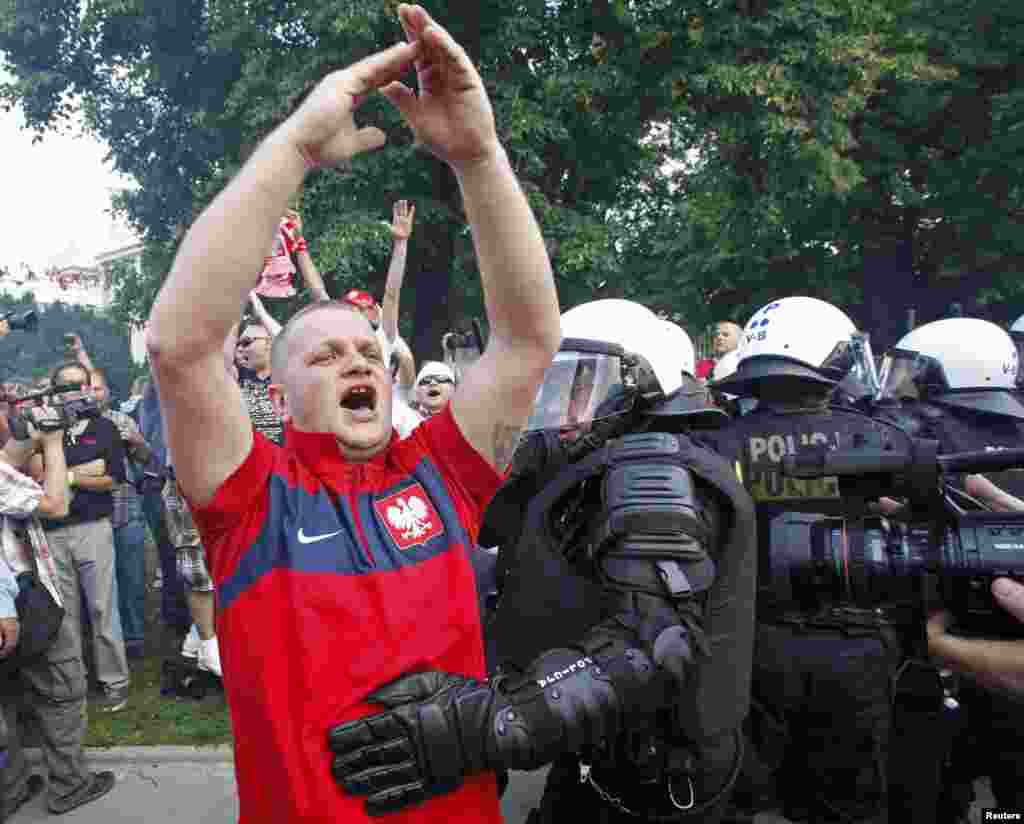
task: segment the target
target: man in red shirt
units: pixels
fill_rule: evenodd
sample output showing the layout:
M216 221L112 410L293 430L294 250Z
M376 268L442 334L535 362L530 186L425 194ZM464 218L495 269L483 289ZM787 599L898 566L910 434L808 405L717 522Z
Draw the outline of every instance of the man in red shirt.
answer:
M326 732L332 725L371 714L370 692L406 673L435 669L481 680L486 676L478 607L468 551L475 539L483 509L500 484L560 338L558 301L543 239L496 134L492 110L479 76L461 47L418 6L401 5L398 12L408 40L328 76L285 123L267 138L236 177L190 229L151 316L148 345L159 388L178 481L193 506L218 593L225 683L232 717L242 822L330 822L367 820L361 799L340 791L332 779ZM491 330L488 350L466 374L448 408L399 442L391 426L391 374L369 321L343 303L316 303L293 317L273 342L271 395L286 425L285 445L279 448L252 430L236 385L224 367L221 350L282 211L310 168L337 166L385 142L379 129L355 127L352 111L364 96L380 88L402 114L418 140L455 172L473 233ZM489 772L394 818L398 821L501 821L494 776ZM416 64L419 94L395 81Z

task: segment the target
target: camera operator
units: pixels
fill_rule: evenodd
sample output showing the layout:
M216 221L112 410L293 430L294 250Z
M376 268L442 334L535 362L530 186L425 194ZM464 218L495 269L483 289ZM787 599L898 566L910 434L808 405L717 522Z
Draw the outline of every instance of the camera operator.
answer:
M117 712L125 706L130 678L116 593L114 542L111 520L114 487L125 480L125 455L119 432L112 422L101 416L92 391L92 378L89 369L78 362L70 361L57 367L52 374L53 388L75 387L54 396L55 402L79 409L79 419L65 433L65 451L69 467L68 480L75 493L67 519L60 521L43 521L56 561L62 592L67 600L77 600L80 592L84 595L92 624L96 675L103 693L97 704L100 711ZM75 470L78 465L91 463L97 459L104 460L105 475L84 476ZM80 622L79 613L69 613L64 621Z
M863 513L847 511L835 478L797 479L782 475L785 456L828 450L854 436L893 430L856 411L829 406L831 392L853 367L851 339L856 327L840 309L814 298L791 297L768 304L752 316L744 332L744 344L736 371L711 385L712 390L758 401L755 409L706 437L720 452L734 459L757 510L759 571L753 693L756 701L748 723L751 748L736 794L736 807L748 814L779 808L789 820L864 822L882 820L886 810L885 756L890 732L889 683L900 661L891 630L871 610L848 607L831 588L797 578L797 560L810 557L815 531L834 522L855 530Z
M105 372L94 365L79 336L71 335L71 351L79 362L90 370L93 394L103 415L117 426L128 462L125 466L126 482L118 485L113 491L113 510L111 520L114 537L116 574L119 609L126 652L129 659L143 657L145 644L145 529L140 496L134 481L141 476L153 455L134 420L127 414L111 407L110 391Z
M80 608L77 598L67 598L56 586L57 571L38 517L63 518L68 514L69 496L62 429L43 431L28 423L18 440L18 430L0 453L0 626L3 630L0 664L0 700L6 732L7 758L3 773L3 811L9 816L43 790L43 777L31 774L22 752L19 730L19 709L27 702L42 729L40 739L45 767L49 775L47 804L51 812L64 813L106 794L115 784L112 772L90 773L84 764L83 745L86 729L85 703L87 686L76 622L63 619L50 645L37 657L13 660L20 629L31 634L36 627L20 626L14 603L22 584L28 585L30 577L49 590L52 598L69 614ZM41 451L45 473L42 487L21 472L35 452ZM54 424L58 419L56 411L41 406L30 411L34 421Z
M980 319L953 318L922 325L904 337L887 355L882 366L881 412L903 420L916 436L938 440L941 453L1019 448L1024 442L1024 406L1015 394L1019 365L1016 347L1008 334L996 325ZM965 682L958 695L965 722L953 745L951 765L942 785L946 797L938 800L934 820L941 823L965 819L973 794L973 782L978 776L989 775L998 807L1022 810L1024 802L1024 707L1018 700ZM1011 644L1007 655L1003 649L1009 642L962 641L946 632L948 617L936 616L929 625L929 640L939 658L962 653L985 673L1001 666L988 658L995 649L1010 663L1014 649L1019 660L1021 643ZM968 475L959 486L994 511L1019 511L1019 498L1024 492L1024 471L1012 470L986 476ZM901 404L888 413L886 404Z

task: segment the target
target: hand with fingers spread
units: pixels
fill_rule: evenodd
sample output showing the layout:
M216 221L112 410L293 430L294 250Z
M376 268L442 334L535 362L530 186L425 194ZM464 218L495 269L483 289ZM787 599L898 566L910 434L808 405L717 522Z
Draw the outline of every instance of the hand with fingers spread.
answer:
M419 95L397 80L380 90L402 114L416 136L417 141L437 157L457 170L493 155L499 147L493 112L481 78L463 48L421 6L401 4L399 8L400 21L410 43L418 45L419 49L415 62Z
M412 233L413 224L415 213L415 206L404 200L398 200L393 207L393 219L390 225L390 230L392 235L395 240L408 240Z
M988 688L1024 695L1024 640L967 639L949 633L950 615L946 612L939 612L930 617L927 628L929 651L933 657L952 669L967 675ZM999 605L1024 625L1024 584L1003 578L995 581L992 586L992 593Z

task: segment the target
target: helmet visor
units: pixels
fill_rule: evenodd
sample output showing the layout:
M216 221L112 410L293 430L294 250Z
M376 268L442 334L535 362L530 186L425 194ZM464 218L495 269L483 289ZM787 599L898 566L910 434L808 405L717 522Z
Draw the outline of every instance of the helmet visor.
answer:
M854 348L849 340L840 340L819 367L820 373L826 378L837 382L842 380L855 366L856 356Z
M1018 369L1016 379L1017 388L1024 388L1024 332L1015 331L1011 331L1010 336L1016 348L1018 355Z
M886 355L883 361L879 381L881 385L880 398L898 400L917 400L931 393L948 391L948 386L942 366L936 359L913 352L895 349Z
M539 390L533 411L527 425L527 431L547 429L574 429L594 421L628 412L632 408L635 395L623 382L623 371L621 359L618 355L560 351L547 371L544 381Z

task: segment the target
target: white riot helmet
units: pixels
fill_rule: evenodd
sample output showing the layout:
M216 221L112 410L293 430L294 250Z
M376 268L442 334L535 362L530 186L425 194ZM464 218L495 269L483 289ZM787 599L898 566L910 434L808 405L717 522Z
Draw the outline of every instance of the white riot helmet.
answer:
M527 426L527 430L558 429L567 433L580 430L594 421L628 414L640 398L653 402L680 389L682 377L672 339L662 320L641 304L619 299L604 299L580 305L563 314L561 324L563 339L560 349L546 375Z
M1008 333L993 323L981 319L951 318L926 324L905 335L884 358L880 377L882 398L927 400L948 406L1024 419L1024 407L1011 392L1016 388L1019 363L1017 349Z
M757 396L764 381L775 383L787 381L827 388L835 386L853 366L853 356L850 345L851 337L856 330L855 325L841 310L831 304L814 298L798 296L774 301L763 307L752 316L744 329L736 372L713 385L716 390L743 396Z
M681 372L690 377L695 376L696 366L696 359L695 348L689 335L683 328L671 321L662 320L668 335L672 350L680 364Z

